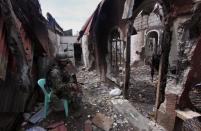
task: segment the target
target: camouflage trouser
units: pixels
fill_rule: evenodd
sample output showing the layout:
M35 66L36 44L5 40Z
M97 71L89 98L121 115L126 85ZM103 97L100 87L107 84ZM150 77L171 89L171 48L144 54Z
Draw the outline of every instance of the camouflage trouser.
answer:
M52 100L52 105L54 105L54 104L59 102L62 99L67 99L69 103L70 108L73 108L73 110L79 110L81 102L81 94L80 89L78 89L79 87L75 84L66 84L68 85L60 86L60 88L58 88L54 90L53 89Z
M51 109L58 111L57 110L57 105L60 105L61 106L62 101L60 100L62 99L60 99L53 93L51 97L51 101L50 105Z

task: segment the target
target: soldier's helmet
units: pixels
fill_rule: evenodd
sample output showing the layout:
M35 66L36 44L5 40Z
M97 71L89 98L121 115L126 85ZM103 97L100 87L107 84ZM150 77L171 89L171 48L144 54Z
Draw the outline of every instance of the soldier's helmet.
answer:
M60 62L68 62L69 61L68 57L66 53L60 53L62 52L56 54L56 60Z

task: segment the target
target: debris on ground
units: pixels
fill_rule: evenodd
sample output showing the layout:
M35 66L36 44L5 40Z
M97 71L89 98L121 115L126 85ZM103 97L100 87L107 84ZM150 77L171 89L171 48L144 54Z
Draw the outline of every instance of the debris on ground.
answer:
M95 71L88 71L80 70L78 74L77 73L79 83L84 83L83 92L83 97L82 99L85 106L83 106L86 112L84 112L88 115L90 115L90 118L87 118L85 121L91 118L93 118L94 119L97 113L100 113L105 115L103 116L109 117L112 121L112 123L110 131L132 131L132 126L127 122L126 118L119 113L114 110L113 105L111 101L113 99L123 99L123 96L120 95L120 96L111 97L109 93L112 90L116 88L116 84L112 83L101 83L98 76ZM93 130L94 131L101 131L97 125L93 124L92 126Z
M25 113L23 114L24 120L28 120L31 116L31 114L29 113Z
M67 131L66 125L67 126L64 122L56 122L58 123L51 124L51 125L47 127L48 131Z
M116 89L111 90L109 93L111 97L117 96L121 95L122 91L118 88L114 88Z
M96 114L92 121L96 126L106 131L108 131L112 128L113 120L110 118L101 113L96 113Z
M34 124L41 122L45 117L44 110L46 109L43 107L29 119L29 123L30 122ZM48 114L52 111L50 110L52 109L48 110Z
M88 71L82 70L80 69L77 75L78 84L79 83L83 83L82 85L80 84L83 94L80 96L83 102L79 103L81 108L77 111L73 109L70 102L69 107L69 116L66 118L63 112L64 111L57 112L53 110L47 117L47 118L36 124L32 125L33 126L39 125L40 126L46 129L51 125L60 121L64 121L64 123L68 126L65 128L71 131L78 131L82 130L91 131L104 131L102 130L109 131L135 131L135 129L127 116L117 110L116 109L114 105L113 101L118 101L118 103L124 103L124 99L122 95L121 94L121 89L118 89L116 84L112 83L108 83L98 82L100 81L99 77L96 73L95 71ZM29 116L28 114L24 114L27 119ZM40 104L40 106L44 106L42 105ZM132 117L130 114L128 115ZM39 109L39 107L36 108ZM31 115L33 115L32 112ZM79 115L76 114L78 113Z
M24 131L47 131L47 130L41 127L37 126L35 127L33 127L29 129L28 129Z
M162 129L164 128L160 126L155 123L156 122L151 121L145 117L138 111L133 107L129 101L124 99L125 100L119 99L113 99L112 102L114 106L114 110L115 109L120 113L127 119L123 121L121 120L117 120L119 121L118 123L122 122L123 123L131 123L132 127L133 125L133 130L136 130L151 131L149 130L154 131L165 131L165 129Z
M87 131L93 131L92 125L92 121L88 120L85 122L85 125L84 130Z
M141 66L134 68L131 69L131 76L129 92L129 100L138 111L142 113L145 117L150 118L154 115L149 116L151 115L149 114L153 114L153 111L155 103L156 84L153 83L152 80L150 73L150 67L146 65L142 66ZM154 76L154 81L157 81L157 76Z

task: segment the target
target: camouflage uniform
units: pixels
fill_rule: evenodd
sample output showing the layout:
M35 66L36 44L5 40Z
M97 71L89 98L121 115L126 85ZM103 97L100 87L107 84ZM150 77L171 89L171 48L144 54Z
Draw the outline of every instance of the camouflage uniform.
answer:
M68 64L70 64L72 65L71 61L67 61L67 63L66 65L62 65L58 63L53 65L49 70L47 76L47 83L48 87L50 87L53 92L52 97L53 105L61 99L67 99L72 104L73 108L79 108L79 105L81 101L81 90L77 83L75 74L69 73L73 70L68 68Z

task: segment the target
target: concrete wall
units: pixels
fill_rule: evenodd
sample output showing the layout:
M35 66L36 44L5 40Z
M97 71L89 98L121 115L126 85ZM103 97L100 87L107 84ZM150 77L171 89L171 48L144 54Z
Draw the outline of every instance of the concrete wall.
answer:
M50 51L53 57L54 56L55 56L57 52L63 52L67 53L68 56L71 61L75 64L74 49L74 44L77 43L78 43L77 38L77 36L61 36L58 34L57 34L50 30L48 30L49 38L49 43L50 41L49 47L50 45Z
M162 24L159 17L154 13L151 13L149 17L148 18L148 23L149 27L162 25Z
M79 43L77 40L78 37L76 36L62 36L61 39L61 43Z
M77 43L78 43L77 38L77 36L62 36L60 40L61 45L60 46L60 50L58 51L63 52L67 53L67 54L69 58L73 63L74 65L75 63L74 48L74 44Z
M176 116L175 109L178 108L178 100L180 96L184 91L184 89L183 91L185 85L188 80L187 76L190 74L191 76L189 65L182 73L180 77L177 73L177 77L179 78L179 82L174 78L169 77L167 80L166 88L165 93L165 102L161 104L158 114L158 122L168 130L173 130ZM179 64L178 65L178 61L184 61L185 59L179 56L179 54L186 57L190 59L189 55L193 55L190 53L194 52L192 50L188 51L190 49L194 49L194 48L190 47L194 45L186 35L186 32L181 28L179 28L181 24L182 24L187 21L189 17L187 16L182 16L184 17L179 17L173 21L172 34L171 48L169 57L169 61L170 67L175 66L179 66L179 70L186 66ZM185 101L188 101L187 96L185 96ZM184 36L185 38L186 36L185 40L182 40ZM188 85L188 87L192 87L192 85ZM196 73L198 70L200 69L196 69ZM193 84L193 81L189 82ZM189 78L193 78L194 77L189 77ZM171 123L169 122L167 121L171 121ZM196 60L196 61L200 62L197 60Z
M49 38L49 40L50 44L49 42L50 50L50 54L54 56L55 56L58 51L59 51L60 43L60 36L52 31L50 30L48 30Z
M58 51L60 51L61 45L61 36L58 34L56 34L57 40Z
M178 18L174 21L173 28L172 36L171 47L170 53L169 60L170 67L175 66L177 65L178 55L178 49L179 51L178 47L179 48L177 44L178 42L179 44L178 32L179 34L178 26L179 28L180 24L184 23L188 18L189 17L180 17Z
M141 16L141 14L139 14L136 18L134 22L134 27L135 27L137 31L144 30L148 28L150 28L154 26L161 26L162 24L161 20L160 19L156 14L152 13L148 16L148 15Z
M141 52L142 47L146 45L146 43L145 45L147 39L146 38L146 31L150 30L151 29L159 33L158 34L160 37L160 26L162 26L162 24L159 17L156 14L152 13L149 16L147 15L142 16L140 15L137 16L134 22L134 26L136 29L138 33L138 34L131 37L131 64L133 64L138 61L140 60L140 55L136 54L136 51ZM153 53L149 51L148 51L146 47L145 49L146 49L145 55L147 56L151 56L149 55ZM154 29L154 27L157 27L157 29ZM160 39L159 40L160 42Z

